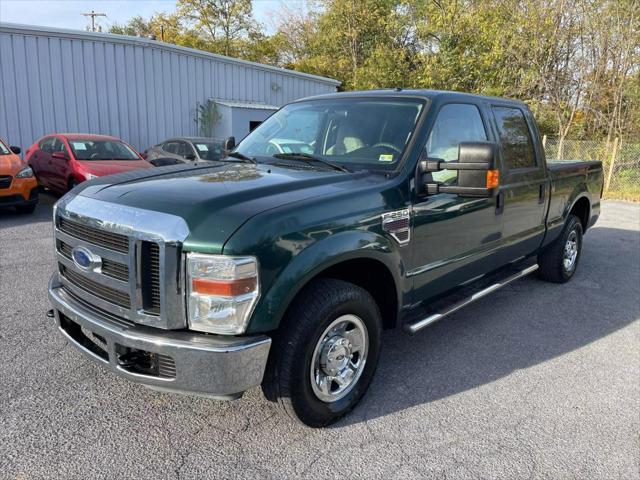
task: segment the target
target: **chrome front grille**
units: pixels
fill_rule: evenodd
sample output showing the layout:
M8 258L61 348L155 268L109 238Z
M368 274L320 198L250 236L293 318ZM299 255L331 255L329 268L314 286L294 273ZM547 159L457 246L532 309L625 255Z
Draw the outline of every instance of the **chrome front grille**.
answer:
M188 232L182 219L170 215L116 205L84 197L66 195L57 205L55 211L55 238L59 277L64 289L86 304L126 321L161 328L182 328L186 326L181 244ZM88 265L83 264L81 252L91 257Z
M112 303L128 309L131 307L130 297L128 293L112 288L103 285L87 278L82 275L71 270L64 265L60 265L60 272L63 277L76 286L95 296L96 296L110 303Z
M129 270L127 265L116 262L105 258L102 261L102 265L101 270L102 274L127 282L129 278Z
M95 228L62 218L59 219L58 227L61 231L77 238L98 246L101 246L118 252L127 253L129 250L129 239L126 235L116 234Z

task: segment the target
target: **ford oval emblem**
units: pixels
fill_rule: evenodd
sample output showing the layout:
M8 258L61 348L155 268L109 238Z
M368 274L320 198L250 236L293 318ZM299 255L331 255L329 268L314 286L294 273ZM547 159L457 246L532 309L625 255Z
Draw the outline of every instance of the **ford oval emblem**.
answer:
M84 270L93 270L101 265L101 258L93 253L88 249L81 246L77 246L72 249L71 256L75 264L80 268Z

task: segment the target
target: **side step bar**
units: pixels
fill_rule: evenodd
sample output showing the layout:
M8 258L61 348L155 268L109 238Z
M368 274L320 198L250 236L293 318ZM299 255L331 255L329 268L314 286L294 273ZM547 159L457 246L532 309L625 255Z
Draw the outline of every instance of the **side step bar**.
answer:
M454 303L441 311L428 316L426 318L409 323L404 326L405 331L411 334L414 334L425 327L429 326L447 316L480 299L498 290L514 281L526 276L540 268L536 263L503 279L481 290L466 298Z

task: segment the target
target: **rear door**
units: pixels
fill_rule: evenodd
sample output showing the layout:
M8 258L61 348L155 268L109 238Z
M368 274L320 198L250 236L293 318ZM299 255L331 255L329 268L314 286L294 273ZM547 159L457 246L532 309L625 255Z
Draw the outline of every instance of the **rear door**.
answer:
M447 193L417 197L413 207L412 254L408 276L413 278L415 301L421 301L439 294L499 267L495 262L495 256L501 244L501 217L496 210L496 198L476 198ZM496 141L486 117L486 106L481 103L456 103L443 104L438 110L423 153L423 157L448 161L458 161L458 147L461 142ZM457 185L457 174L455 170L444 170L431 174L434 181L448 185Z
M493 104L491 108L495 122L503 168L498 203L502 205L504 249L505 260L512 261L532 253L540 246L545 230L545 216L549 192L547 186L548 179L546 168L534 139L538 138L535 134L533 119L525 108L509 104L505 105Z

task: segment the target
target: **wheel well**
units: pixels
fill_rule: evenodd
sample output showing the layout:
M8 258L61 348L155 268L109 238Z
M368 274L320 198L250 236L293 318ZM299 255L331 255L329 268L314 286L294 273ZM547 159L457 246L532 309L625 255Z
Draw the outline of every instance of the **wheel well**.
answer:
M368 259L356 259L345 261L332 266L321 272L315 278L331 278L343 280L354 284L368 291L377 303L381 313L384 329L390 329L396 326L398 309L397 292L394 279L388 268L382 263L376 260Z
M582 225L583 231L587 230L589 222L590 204L588 198L582 197L574 204L570 212L570 214L576 215L579 218Z

